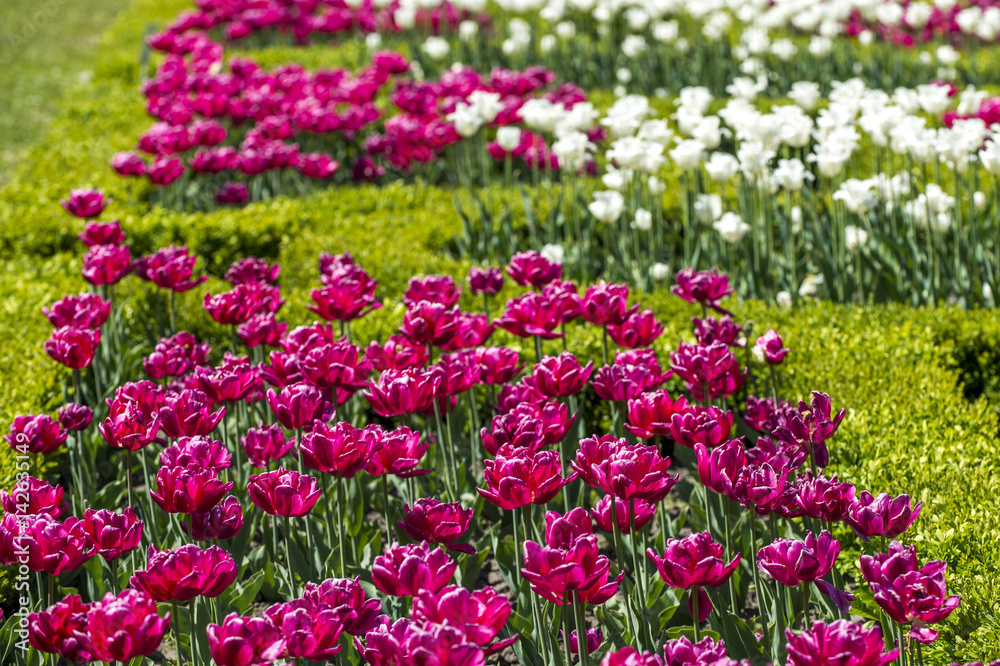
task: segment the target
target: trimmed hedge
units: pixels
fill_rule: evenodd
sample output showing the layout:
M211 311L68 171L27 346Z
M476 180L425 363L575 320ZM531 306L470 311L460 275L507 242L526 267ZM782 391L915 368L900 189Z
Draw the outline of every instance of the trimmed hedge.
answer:
M445 272L462 278L469 265L448 253L449 244L462 229L449 191L417 184L368 185L316 192L302 199L278 199L237 210L192 215L134 204L141 195L106 167L112 153L129 147L148 122L138 90L140 43L150 21L166 20L188 5L187 0L135 0L105 37L93 85L68 96L64 114L0 195L0 291L5 315L0 321L0 426L5 432L15 414L54 410L65 377L40 347L51 330L38 308L64 294L80 291L78 225L56 203L70 188L91 185L108 190L117 200L108 213L120 217L136 254L170 243L188 245L199 257L199 267L216 277L205 286L211 291L224 288L219 278L233 259L253 254L280 261L287 305L283 316L296 324L314 319L306 309L320 251L350 251L379 281L383 307L352 327L356 342L386 338L402 318L401 292L412 275ZM1000 327L992 313L894 307L848 307L816 303L783 312L754 302L735 306L737 318L754 320L756 333L776 327L793 351L781 372L783 395L801 398L814 389L827 392L851 413L833 441L834 471L872 492L907 493L924 502L925 509L907 537L919 545L921 557L948 560L950 588L964 596L963 604L947 623L928 663L989 658L1000 654L1000 505L995 486L1000 473L995 405L1000 404ZM694 308L663 292L640 297L663 319L668 330L657 345L662 357L689 330ZM181 296L181 325L220 344L228 338L200 308L202 289ZM139 325L156 305L149 288L130 278L121 294L137 296L128 316ZM596 358L601 354L598 332L575 325L570 331L570 348ZM323 52L271 49L262 58L276 61L301 52L310 63L332 64ZM10 486L9 450L0 446L0 484ZM501 332L496 340L521 345ZM341 61L348 65L357 54L347 53Z

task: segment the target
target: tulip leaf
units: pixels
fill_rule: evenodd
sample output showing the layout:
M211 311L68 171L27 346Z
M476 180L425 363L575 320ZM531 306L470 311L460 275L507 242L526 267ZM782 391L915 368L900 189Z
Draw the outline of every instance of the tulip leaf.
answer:
M222 606L229 612L244 613L250 608L257 596L265 580L265 571L259 570L246 580L235 584L222 594Z

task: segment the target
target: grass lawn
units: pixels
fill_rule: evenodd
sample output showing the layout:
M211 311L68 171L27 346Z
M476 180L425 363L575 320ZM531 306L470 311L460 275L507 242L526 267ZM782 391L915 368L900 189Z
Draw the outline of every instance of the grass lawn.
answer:
M128 4L128 0L3 0L0 4L0 127L0 183L6 182L26 150L36 143L58 110L60 100L71 93L77 84L89 78L93 54L105 29L117 13Z

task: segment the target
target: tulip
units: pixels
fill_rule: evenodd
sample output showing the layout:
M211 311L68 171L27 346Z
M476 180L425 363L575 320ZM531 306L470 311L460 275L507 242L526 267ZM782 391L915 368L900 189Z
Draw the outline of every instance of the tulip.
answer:
M515 254L511 259L506 269L507 274L519 285L540 288L553 281L561 278L562 272L561 265L550 261L534 250Z
M650 439L658 435L670 435L672 417L677 414L684 414L688 409L688 402L682 395L675 402L665 390L640 393L636 398L628 400L628 422L624 425L629 432L642 439Z
M871 587L875 600L891 619L898 623L911 625L909 636L920 643L929 645L937 639L939 632L930 629L927 625L943 622L959 605L962 598L957 595L947 596L945 577L947 565L945 561L931 561L920 567L917 559L915 546L905 546L893 540L889 545L889 552L861 556L861 568L864 577Z
M719 273L714 269L709 271L697 272L692 268L680 270L676 276L676 284L671 287L671 292L688 302L701 304L704 308L711 308L722 314L729 314L718 305L721 299L733 293L727 276Z
M96 548L84 528L84 522L72 516L61 522L46 513L27 516L5 514L0 521L0 562L7 564L19 564L27 566L30 571L43 571L53 576L74 570L84 565L96 553Z
M112 167L119 175L127 177L134 177L144 175L146 168L146 164L142 157L137 153L130 151L123 151L115 154L110 163Z
M440 368L433 367L426 369L410 369L397 371L389 370L382 372L377 382L372 383L364 395L371 404L374 411L380 415L387 417L417 413L428 413L433 407L433 401L444 378Z
M307 466L318 471L331 473L340 477L352 478L357 472L366 468L375 452L382 444L385 433L381 426L373 425L358 429L343 421L330 426L323 423L317 423L312 431L303 434L300 449L303 461Z
M284 301L280 296L280 291L278 287L256 282L249 282L236 285L228 292L221 293L216 295L206 294L203 300L203 307L216 322L222 325L238 325L247 322L253 315L265 312L275 313L283 306Z
M504 311L500 318L495 321L496 325L516 336L524 338L535 337L546 340L564 337L563 333L556 330L564 321L549 299L535 291L512 299L507 303Z
M708 397L714 399L728 396L742 386L745 376L741 373L734 354L726 345L719 343L708 345L692 345L681 342L671 357L671 368L685 383L687 389L699 402L705 402L707 389Z
M757 567L785 586L794 587L822 579L833 569L836 559L840 552L840 543L825 529L818 537L808 530L804 541L792 539L778 539L771 544L760 549L757 553Z
M126 236L118 221L114 221L109 223L89 222L85 224L83 232L78 234L78 238L89 248L94 246L103 245L117 246L124 243Z
M788 659L787 666L825 666L831 663L847 666L883 666L896 660L901 653L898 647L886 653L881 628L876 626L866 630L862 625L846 620L837 620L828 624L819 620L808 630L797 635L786 629Z
M734 486L742 469L747 466L746 448L741 438L729 441L710 451L704 444L696 444L694 448L698 463L697 468L699 477L705 487L717 493L732 496L734 492Z
M233 538L239 533L243 525L243 516L242 507L238 499L231 495L225 498L206 512L191 514L191 526L182 523L183 530L192 536L195 541L210 541Z
M494 267L481 268L474 266L470 268L467 279L472 294L478 296L494 296L502 289L504 281L503 273L501 269Z
M82 276L90 284L96 286L103 286L115 284L128 275L132 270L134 266L128 245L93 245L88 248L82 259Z
M374 476L380 476L386 474L391 474L400 478L408 478L428 473L428 470L417 469L418 465L430 446L430 442L423 440L420 433L402 425L394 430L382 433L380 444L372 445L372 455L365 468L366 472Z
M0 490L0 505L6 514L22 515L47 514L56 520L64 513L66 506L63 500L65 491L60 485L53 486L44 481L31 476L27 476L19 479L10 493Z
M104 300L99 294L83 293L84 294L66 296L54 303L51 308L42 307L42 312L55 328L61 328L65 327L86 329L91 328L99 328L106 322L110 315L110 301Z
M68 199L60 201L61 204L66 211L79 218L94 218L99 216L111 200L110 198L106 199L104 194L98 190L92 189L73 189Z
M454 336L447 342L442 344L441 348L446 351L455 351L466 350L481 346L488 340L496 328L495 324L490 323L487 315L476 313L465 313L459 312L457 318L457 330Z
M206 276L194 278L193 271L197 258L190 254L186 247L175 247L171 245L167 248L163 248L141 259L136 266L136 272L140 278L153 282L157 287L179 293L187 291L201 284L207 280Z
M545 402L539 405L528 403L521 403L511 411L494 417L491 424L492 433L485 428L480 432L484 447L490 455L495 455L502 446L525 447L535 452L544 446L561 443L576 417L569 417L567 405L554 402Z
M62 431L58 421L45 414L39 415L22 415L15 417L10 428L10 434L4 437L12 448L22 455L29 453L40 453L46 455L53 453L66 441L68 433Z
M814 519L819 519L829 522L838 522L845 519L855 498L856 492L855 485L848 483L839 483L836 475L828 479L824 476L814 477L809 469L804 474L799 476L796 481L796 497L798 505L802 510L804 514Z
M92 410L87 406L77 403L70 402L63 405L58 412L58 421L63 429L69 431L78 431L86 429L91 423L93 414Z
M489 646L490 642L494 640L505 625L512 611L510 602L492 588L484 588L471 592L459 586L449 586L437 591L423 590L414 598L411 617L415 622L425 625L432 624L453 626L463 633L468 641L487 649L487 654L493 654L516 641L516 636Z
M163 404L158 413L161 429L166 436L172 439L207 437L214 431L226 414L225 406L212 412L213 403L206 393L196 389L187 389L176 394L164 395Z
M593 371L593 362L583 367L572 353L564 352L556 357L545 356L534 368L532 374L532 386L544 396L551 398L574 395L580 392L586 384Z
M657 368L652 368L647 365L626 364L617 362L612 365L606 365L597 369L591 380L591 384L597 394L601 399L613 402L625 402L636 398L645 390L657 388L664 379L660 373L656 372Z
M338 642L344 627L338 610L316 605L307 599L296 599L286 603L273 605L265 611L265 617L280 631L286 647L285 655L296 659L327 660L340 653L341 646Z
M81 328L75 328L67 326L55 330L49 340L44 343L44 348L47 354L54 360L72 370L79 370L89 366L93 360L97 347L100 343L101 337L99 329Z
M218 473L230 467L232 462L232 456L222 443L202 436L181 437L171 446L163 450L159 457L160 463L166 467L185 467L189 469L205 469Z
M423 367L429 361L426 347L415 344L405 337L400 335L392 335L383 346L376 342L372 342L365 350L365 356L373 363L374 369L380 372L387 370L400 370Z
M449 308L457 303L461 295L461 289L449 275L431 275L423 278L411 278L403 295L403 302L408 308L417 305L421 300L439 304Z
M776 509L777 504L781 501L786 488L786 483L789 472L787 468L777 472L769 463L755 464L751 463L738 470L730 492L730 498L748 509L754 509L759 515L765 515Z
M667 473L671 460L661 455L658 449L644 444L630 445L619 443L608 458L604 466L604 487L616 497L625 501L642 499L655 503L664 498L670 491L678 479Z
M260 468L267 468L270 462L283 458L292 448L295 444L294 440L286 441L280 424L262 425L249 429L241 440L241 444L252 466Z
M146 174L152 183L161 187L169 185L179 179L185 173L185 167L179 158L175 157L169 157L162 155L157 155L147 167Z
M225 279L233 285L251 282L259 282L267 284L274 284L279 276L281 268L279 264L269 265L266 260L256 257L247 257L234 262L226 272Z
M213 660L219 666L250 666L258 664L268 664L281 657L286 649L286 643L279 629L268 619L257 617L246 617L233 613L225 618L222 625L210 624L207 629L209 649Z
M707 406L691 405L685 412L675 414L671 417L670 426L670 436L680 445L692 448L699 444L712 448L728 440L731 432L733 421L733 414L713 406Z
M517 351L506 347L480 347L475 350L474 358L480 373L478 381L483 384L492 386L508 383L519 374L523 366L519 365L519 355Z
M267 402L280 424L291 430L296 430L316 421L328 421L332 416L332 410L325 400L321 391L313 385L301 383L286 387L279 394L270 388L266 393Z
M651 309L634 312L621 324L607 324L608 336L619 346L629 348L638 348L649 347L664 331L662 324L658 321Z
M653 653L641 652L632 646L627 646L616 651L607 653L600 663L600 666L663 666L663 662L659 656Z
M373 295L378 284L362 269L340 276L335 282L311 291L311 297L314 302L306 307L325 320L347 322L359 319L374 310L381 308L382 304Z
M638 306L628 307L627 303L628 295L628 289L626 285L610 284L602 280L588 288L581 302L581 309L582 317L588 322L597 326L622 325L637 311Z
M138 548L141 538L144 525L143 521L138 520L132 508L126 508L120 513L115 513L111 511L86 509L84 520L84 529L97 548L97 553L108 562L115 561L126 553Z
M680 589L692 589L692 593L689 597L688 606L692 617L699 623L707 619L712 609L711 600L703 588L708 587L718 587L726 583L739 564L740 553L727 565L724 560L724 547L714 541L708 532L692 534L681 540L669 539L662 559L651 548L647 550L647 555L655 564L661 578L668 586Z
M409 307L404 316L402 324L399 328L399 332L415 343L426 346L441 346L449 342L458 332L459 321L458 317L459 311L457 307L451 307L427 301L421 301Z
M664 666L686 666L698 664L715 664L726 660L726 649L722 640L716 641L710 637L706 637L697 642L693 643L686 637L682 637L667 641L664 645Z
M631 534L631 510L632 502L627 502L611 495L605 495L590 512L592 518L595 524L602 530L609 533L614 531L615 525L622 534ZM650 523L656 514L656 504L643 499L638 499L634 501L635 511L635 529L640 530ZM611 506L612 500L615 504L615 509L612 513Z
M545 531L546 544L550 547L565 550L569 549L579 536L594 534L591 518L587 511L582 508L578 507L571 510L564 515L554 511L548 511L545 515L546 526Z
M95 658L87 649L87 645L78 638L80 633L86 632L88 625L87 615L89 607L83 604L79 595L68 595L62 600L40 612L29 614L27 623L28 639L31 646L43 653L56 654L70 662L87 662Z
M435 365L443 372L443 380L439 392L439 397L450 397L460 395L468 391L477 384L480 374L479 368L475 361L475 356L473 352L468 351L450 354L444 354Z
M556 319L564 324L573 321L582 317L582 300L578 293L578 288L575 283L556 280L542 287L542 295L548 306L555 314Z
M233 482L224 483L216 478L216 471L212 469L194 469L182 467L162 467L157 474L156 481L157 491L150 491L151 496L158 506L168 513L182 513L186 514L206 512L216 505L233 487Z
M271 515L287 517L302 517L311 510L319 498L321 492L314 477L280 468L279 469L258 475L250 475L247 487L250 498L257 507Z
M158 613L156 603L140 591L127 589L116 595L110 592L100 601L91 606L86 617L86 632L77 629L76 635L95 659L106 662L118 661L125 663L136 657L151 655L159 646L163 638L169 630L171 621L169 612L162 618Z
M456 543L467 530L473 516L473 508L463 509L460 503L443 503L433 498L423 498L417 500L412 507L408 504L404 505L404 519L396 521L400 528L415 541L424 541L442 545L451 550L475 555L475 550L470 544Z
M311 582L306 583L302 598L310 601L318 606L334 609L340 612L345 632L353 636L363 635L377 624L381 610L381 601L377 598L368 599L358 577L354 579L327 579L318 584Z
M602 630L596 629L587 629L585 633L584 647L587 654L593 654L600 646L603 641L604 636ZM577 630L572 630L568 638L569 644L569 651L573 654L579 654L579 647L578 634ZM559 632L565 642L567 639L564 632Z
M727 315L717 319L711 316L703 319L692 318L695 336L699 344L707 346L717 342L732 347L743 347L743 329Z
M904 494L894 498L886 493L882 493L874 497L867 491L861 491L849 506L844 520L852 527L857 535L866 541L875 536L893 539L899 536L909 528L919 515L923 503L919 502L911 508L910 496Z
M181 331L173 336L159 341L156 345L153 352L143 361L143 366L146 373L155 379L162 379L166 377L178 377L186 374L196 367L203 364L211 350L207 343L199 343L196 337L187 331Z
M784 348L782 340L779 334L775 331L772 328L756 340L754 348L754 356L759 360L773 366L780 365L790 351Z
M313 153L300 156L299 163L296 168L306 177L319 180L326 179L333 175L340 166L339 162L322 153Z
M615 595L624 576L622 571L616 579L609 580L610 560L605 556L599 554L596 537L591 534L581 534L567 549L544 547L530 540L523 544L524 565L520 572L536 593L557 605L575 603L571 597L576 597L579 602L600 605Z
M360 348L351 344L345 340L339 340L334 343L319 345L300 353L302 374L306 381L322 389L336 388L339 395L345 392L349 395L365 386L373 366L362 354ZM346 397L337 400L342 403Z
M195 385L215 402L234 402L254 398L259 400L262 381L259 369L250 364L248 357L237 357L227 352L222 363L217 368L203 367L196 368L192 379Z
M157 550L152 544L149 548L146 569L136 571L130 580L130 586L145 593L156 601L186 603L198 596L216 597L226 590L237 578L238 567L231 555L217 546L204 549L188 544L174 550Z
M509 510L530 504L544 505L554 497L563 487L578 476L575 472L566 478L561 476L561 466L558 453L553 451L543 451L533 452L527 448L501 448L494 460L486 460L484 464L487 489L478 489L479 493L502 509Z
M239 325L236 331L239 338L246 346L253 349L262 346L278 347L281 341L287 330L289 324L277 321L274 314L269 312L264 312L253 315L244 323Z
M414 596L425 590L437 592L450 582L459 564L453 560L440 547L432 551L426 541L418 544L403 546L393 543L386 553L375 558L372 568L372 581L376 588L386 594L397 597Z

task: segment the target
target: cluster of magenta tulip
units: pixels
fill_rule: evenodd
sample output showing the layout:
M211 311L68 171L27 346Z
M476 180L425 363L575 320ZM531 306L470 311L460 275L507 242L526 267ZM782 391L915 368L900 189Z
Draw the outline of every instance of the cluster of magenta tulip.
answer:
M568 110L587 97L579 87L569 84L554 86L555 75L539 66L518 72L498 68L486 76L469 67L449 70L438 80L418 80L405 56L391 51L375 51L368 66L356 74L344 69L309 71L295 64L268 71L247 57L233 57L224 65L224 47L201 32L187 32L188 24L156 34L151 44L167 54L155 75L144 84L147 110L157 121L137 142L138 151L119 152L111 161L112 168L123 177L144 177L157 186L157 198L169 206L204 209L220 205L240 205L285 193L301 193L315 185L337 181L341 163L349 167L340 180L367 181L379 179L388 168L404 178L417 169L432 181L449 177L437 159L447 150L456 151L455 158L468 161L474 153L479 159L465 167L486 170L494 168L483 143L482 126L513 129L519 138L507 149L533 169L558 167L541 135L515 129L523 122L518 111L531 100L560 105ZM490 152L502 163L507 153L493 142ZM469 139L479 141L474 152L456 147ZM603 129L585 126L596 137ZM148 163L141 153L153 156Z
M324 321L292 328L277 318L283 305L278 266L257 258L240 259L225 274L230 290L203 296L204 309L232 335L220 360L193 333L171 329L133 369L144 374L95 394L94 349L117 337L117 351L144 344L124 329L102 336L117 316L109 287L132 273L172 295L203 283L186 248L165 248L133 261L117 223L85 225L83 275L95 290L43 308L57 329L45 350L74 374L56 419L46 414L17 416L7 439L23 459L15 488L1 493L0 560L35 572L36 603L26 628L32 648L70 661L140 662L160 649L181 663L254 664L324 662L353 652L370 665L477 665L507 649L523 664L643 665L767 663L794 666L916 664L960 599L947 594L944 561L920 562L915 547L898 541L921 512L908 496L873 495L824 472L833 457L828 446L845 417L822 392L798 404L779 398L781 366L791 352L773 329L755 338L722 307L731 290L724 274L681 270L672 291L700 309L692 338L662 357L654 347L664 328L653 311L631 302L627 286L602 282L583 288L562 280L561 267L536 253L520 253L503 269L472 267L465 289L448 275L413 278L405 292L399 334L359 347L360 319L381 307L377 281L348 254L322 255L309 309ZM875 605L855 603L837 559L853 531L863 580ZM84 220L99 216L107 202L100 193L76 191L64 206ZM509 279L522 288L492 319L489 310ZM599 366L580 360L584 341L600 337ZM498 329L510 334L508 347L486 344ZM534 366L521 357L525 345L534 346ZM249 613L255 600L268 604L262 615ZM172 627L171 649L159 646Z

